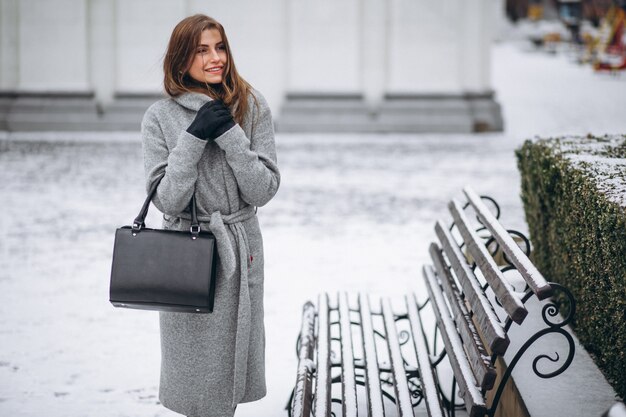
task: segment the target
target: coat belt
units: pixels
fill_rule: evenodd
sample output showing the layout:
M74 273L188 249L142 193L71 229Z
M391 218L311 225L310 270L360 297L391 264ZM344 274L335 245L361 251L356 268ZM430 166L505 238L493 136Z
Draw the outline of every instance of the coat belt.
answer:
M247 206L242 209L229 215L224 215L217 210L208 216L198 215L199 223L209 223L208 228L214 235L216 239L219 257L226 279L232 279L236 274L237 256L240 266L240 287L237 314L237 319L233 389L233 407L241 401L245 393L251 324L251 304L249 291L248 272L251 263L249 243L247 234L242 222L251 218L256 214L253 206ZM179 218L191 221L191 216L187 213L181 213L177 216L164 215L165 220L175 220ZM237 253L234 253L226 227L227 225L235 238Z

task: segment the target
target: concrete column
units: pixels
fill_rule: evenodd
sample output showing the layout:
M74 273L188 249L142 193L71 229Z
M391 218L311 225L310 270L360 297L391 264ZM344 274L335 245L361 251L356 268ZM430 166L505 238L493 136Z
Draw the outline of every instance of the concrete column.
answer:
M85 0L19 0L19 7L19 58L18 65L19 71L17 88L20 90L44 92L77 92L89 90L87 63L87 9Z
M187 5L185 0L156 1L152 0L136 0L130 1L116 0L115 11L115 20L117 24L117 36L115 44L117 55L115 59L116 63L115 90L120 93L132 93L137 94L163 92L162 83L163 74L162 70L163 59L171 33L175 25L185 16Z
M392 94L432 94L458 92L457 66L461 65L458 59L456 44L456 20L452 18L454 7L449 0L439 0L435 2L428 0L389 0L389 18L390 22L389 45L389 71L388 92Z
M18 0L0 0L0 90L13 90L17 87L18 81L19 49L18 51L19 38L19 11Z
M288 92L301 93L328 93L332 94L361 93L362 79L360 52L361 48L359 0L318 0L314 2L303 0L291 0L289 4L288 28L289 48L288 66L289 76Z
M94 91L98 102L105 105L110 104L113 100L115 88L116 72L116 64L115 43L116 39L115 2L110 0L88 0L88 5L89 31L88 36L89 66L89 79L91 87Z
M379 0L363 0L362 10L360 52L361 56L360 63L362 74L363 84L362 89L366 100L371 110L378 107L382 101L387 85L387 79L389 55L388 53L389 43L388 35L387 2Z

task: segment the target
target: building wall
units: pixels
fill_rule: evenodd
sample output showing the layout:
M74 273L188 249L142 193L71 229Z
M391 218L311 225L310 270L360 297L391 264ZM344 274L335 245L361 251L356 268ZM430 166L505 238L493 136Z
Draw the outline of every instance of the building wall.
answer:
M158 95L162 90L162 60L173 26L184 17L194 13L205 13L219 20L227 31L239 72L266 96L275 114L279 114L289 94L355 95L364 98L371 108L379 105L388 94L450 94L483 93L490 91L489 57L490 29L495 21L494 10L501 7L502 0L315 0L231 0L227 2L214 0L0 0L0 92L93 94L98 107L111 105L119 96Z

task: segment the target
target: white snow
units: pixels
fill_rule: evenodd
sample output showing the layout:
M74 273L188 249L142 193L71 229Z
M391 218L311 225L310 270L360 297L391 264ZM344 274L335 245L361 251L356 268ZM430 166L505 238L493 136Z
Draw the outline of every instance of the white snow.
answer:
M580 153L582 154L563 154L567 159L582 172L586 173L594 182L598 190L603 193L607 200L614 203L626 210L626 158L619 158L590 154ZM589 151L591 147L579 147L578 150ZM598 146L599 149L607 147Z
M362 291L398 297L409 291L424 292L420 270L427 257L435 219L443 215L449 198L462 196L461 188L468 183L478 192L493 195L501 204L504 226L525 231L514 150L526 137L577 134L626 133L626 75L595 74L589 67L576 64L567 55L548 55L511 41L493 47L493 83L507 125L504 133L464 135L277 135L278 154L283 180L276 198L259 211L266 254L267 398L237 407L237 416L286 416L284 408L296 378L297 360L295 348L303 303L323 291ZM112 142L88 133L89 141L79 144L76 134L1 134L0 142L0 415L13 417L40 416L62 417L177 416L157 403L160 357L157 313L114 309L107 300L114 229L133 220L144 198L140 143L118 134ZM149 212L148 225L160 225L159 213Z

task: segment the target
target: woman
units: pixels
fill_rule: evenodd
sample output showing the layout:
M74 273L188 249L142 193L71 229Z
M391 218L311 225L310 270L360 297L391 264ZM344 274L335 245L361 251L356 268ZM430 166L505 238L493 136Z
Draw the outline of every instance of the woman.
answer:
M159 399L166 408L190 416L232 416L238 403L258 400L265 395L263 300L263 244L255 207L265 205L278 191L280 176L277 166L271 113L265 99L237 73L226 35L221 24L206 15L194 15L183 20L174 28L164 60L164 86L169 98L156 102L146 111L142 124L142 138L147 190L163 174L152 203L163 212L165 229L190 230L189 201L195 192L201 228L211 230L216 236L219 258L214 310L212 314L197 314L160 312L161 364Z

